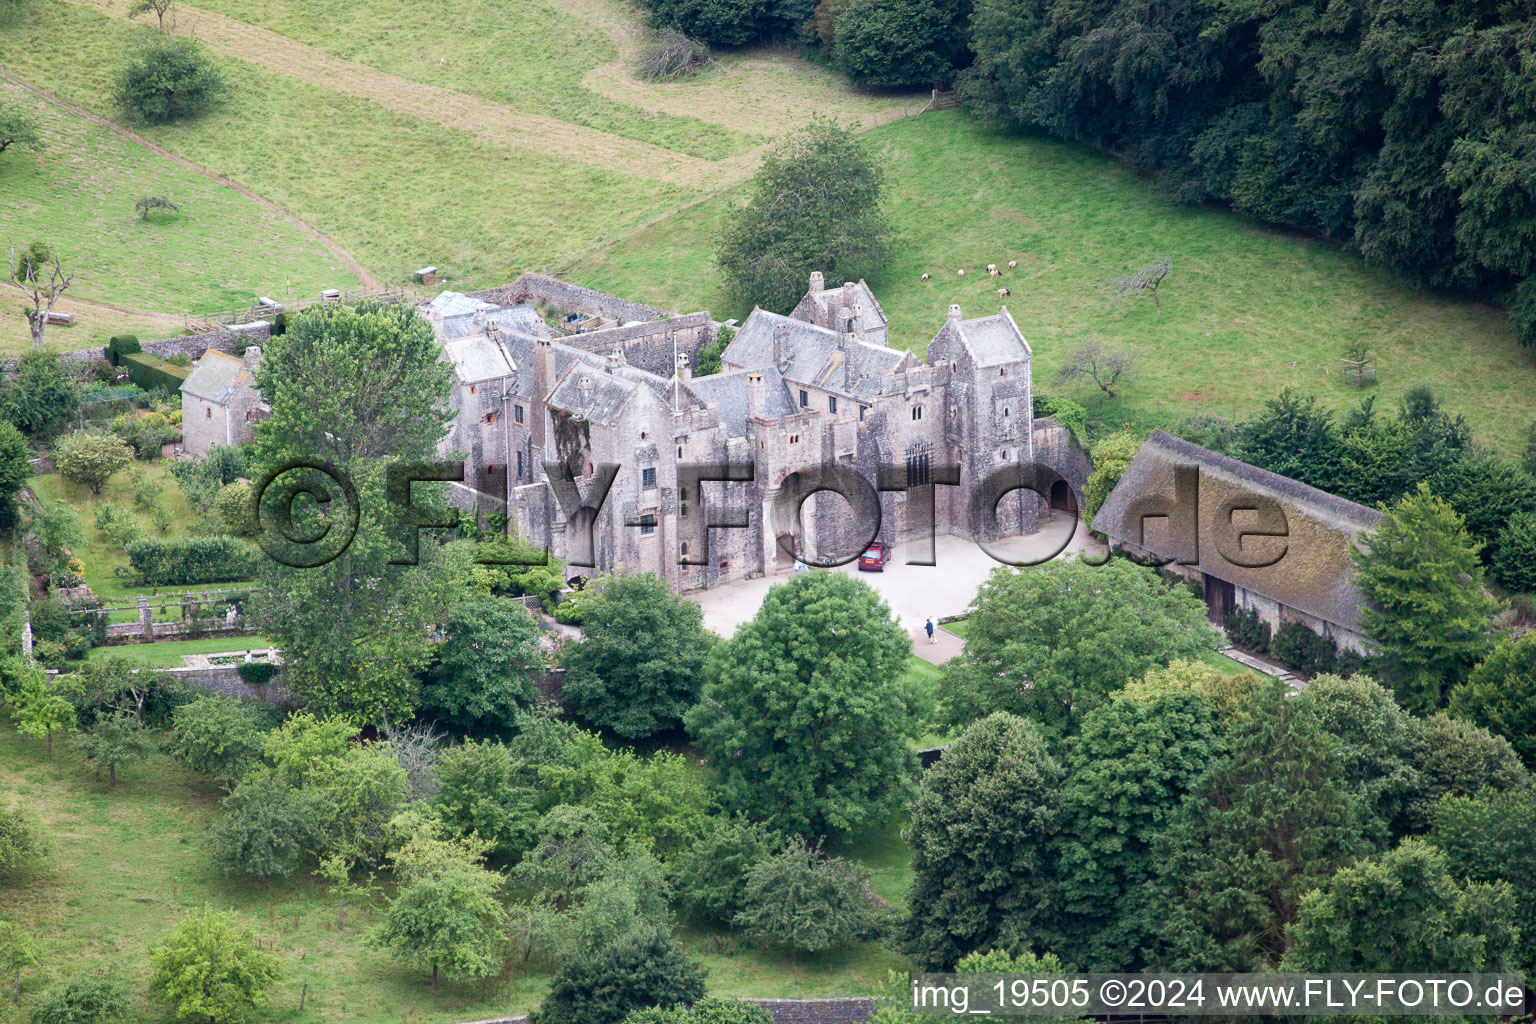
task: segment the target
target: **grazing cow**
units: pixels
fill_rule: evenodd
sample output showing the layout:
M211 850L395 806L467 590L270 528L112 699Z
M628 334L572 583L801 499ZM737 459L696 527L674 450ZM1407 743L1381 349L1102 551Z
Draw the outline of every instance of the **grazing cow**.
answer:
M999 297L1007 297L1011 295L1011 291L1005 287L1003 288L999 288L998 291Z
M921 280L925 282L930 279L930 274L925 272L921 275Z
M1010 260L1007 265L1011 269L1016 269L1018 264L1018 260Z
M965 272L963 268L957 271L957 276L964 278Z

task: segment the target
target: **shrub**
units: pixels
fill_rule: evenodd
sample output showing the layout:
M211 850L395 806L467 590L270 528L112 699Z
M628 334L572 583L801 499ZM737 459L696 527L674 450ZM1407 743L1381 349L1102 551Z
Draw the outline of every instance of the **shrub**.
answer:
M242 680L251 686L259 686L268 683L277 674L278 666L269 662L259 662L253 661L239 664L237 671Z
M734 919L756 941L791 947L810 954L870 934L874 924L873 906L864 894L863 878L855 873L854 867L836 858L824 858L818 848L808 846L802 838L796 835L782 852L757 864L746 875L743 910Z
M1251 609L1236 609L1225 618L1224 630L1230 642L1258 654L1263 654L1269 652L1271 637L1271 627L1260 619L1256 610Z
M34 867L50 855L51 843L40 822L30 811L20 807L0 810L0 878Z
M196 41L188 37L154 33L146 38L119 69L116 78L116 97L123 107L142 120L161 123L199 112L212 102L223 89L223 78L217 66Z
M680 32L668 30L660 32L642 48L638 57L636 71L640 77L650 80L671 80L691 75L709 62L709 51L706 45L691 39Z
M1320 635L1304 624L1292 621L1284 623L1275 633L1270 645L1270 652L1288 668L1309 676L1324 673L1336 672L1338 661L1337 644L1331 639Z
M70 980L62 987L49 990L34 1006L29 1017L29 1024L107 1024L127 1017L131 1009L131 1001L128 986L117 977L107 974L87 976Z
M141 346L136 336L130 335L112 336L106 347L108 359L113 366L121 365L121 356L141 352Z
M151 586L178 585L242 581L253 577L257 569L257 551L242 540L225 536L199 536L188 538L144 538L129 544L127 550L130 563L144 584Z
M177 1017L199 1017L225 1024L238 1024L267 1003L266 991L279 974L279 961L275 955L255 948L237 916L232 912L218 913L206 906L199 912L190 913L163 942L151 949L152 990L172 1007Z

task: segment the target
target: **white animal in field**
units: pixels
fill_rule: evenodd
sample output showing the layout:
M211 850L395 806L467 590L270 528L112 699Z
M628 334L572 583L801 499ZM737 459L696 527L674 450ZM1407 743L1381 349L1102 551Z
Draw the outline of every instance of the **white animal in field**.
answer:
M1010 260L1007 265L1011 269L1016 269L1018 264L1018 260Z
M921 280L925 282L930 279L930 274L925 272L921 275Z
M989 273L994 273L998 270L995 264L990 264L986 267Z
M1007 287L997 289L999 297L1006 297L1011 296L1011 292Z
M993 269L989 271L989 277L995 278L1001 276L1000 270Z
M957 276L964 278L965 272L963 268L957 271Z

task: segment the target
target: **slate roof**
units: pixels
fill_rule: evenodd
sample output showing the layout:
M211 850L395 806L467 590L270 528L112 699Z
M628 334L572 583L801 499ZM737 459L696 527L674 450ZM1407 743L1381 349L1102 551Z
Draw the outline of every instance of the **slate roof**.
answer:
M961 321L959 337L970 353L976 365L982 367L995 366L1027 360L1031 353L1030 347L1005 307L996 315Z
M774 367L773 340L776 329L785 328L781 347L788 357L781 372L784 380L796 384L803 384L870 403L879 392L882 374L897 367L907 353L855 340L849 352L854 367L845 387L838 333L811 323L755 308L722 355L722 362L746 369Z
M854 300L861 312L861 318L867 320L866 328L873 325L888 326L888 321L879 302L865 281L862 279L854 284ZM841 284L806 293L826 313L835 313L843 307L843 288Z
M454 367L457 378L465 384L506 377L514 374L515 368L501 346L483 334L476 334L447 341L443 345L443 355Z
M729 371L687 381L688 388L701 404L717 403L719 420L726 425L728 437L745 437L749 403L747 387L748 371ZM773 367L768 367L755 371L762 373L764 394L763 414L773 419L797 413L792 396L783 379Z
M1159 558L1176 556L1167 533L1150 521L1148 543L1141 542L1142 532L1133 505L1142 497L1174 495L1173 469L1180 464L1199 468L1199 560L1194 567L1317 618L1355 631L1361 597L1353 582L1349 558L1350 542L1374 529L1382 513L1280 475L1226 457L1158 430L1143 445L1094 518L1092 528L1116 540L1143 547ZM1256 569L1232 564L1219 553L1213 534L1225 503L1255 493L1273 498L1286 514L1288 532L1284 555L1272 565ZM1242 543L1275 545L1280 541L1256 539Z
M548 403L551 407L563 410L579 418L601 426L612 426L639 383L608 374L584 361L571 367L554 389ZM591 388L584 391L581 385L590 380Z
M237 389L244 387L254 387L254 377L242 359L210 348L198 361L181 386L180 391L219 405L228 405Z
M485 322L493 322L504 331L519 331L535 337L549 337L548 328L531 305L522 305L495 307L487 305L483 310ZM484 332L483 323L476 323L476 310L443 316L439 332L443 339L454 339Z
M495 308L492 303L453 291L442 291L427 304L430 310L445 318L472 313L480 309Z

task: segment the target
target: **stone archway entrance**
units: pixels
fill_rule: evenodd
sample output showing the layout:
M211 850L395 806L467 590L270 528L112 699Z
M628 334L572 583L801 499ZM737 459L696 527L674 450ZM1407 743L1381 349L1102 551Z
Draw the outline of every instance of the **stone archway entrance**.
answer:
M1059 479L1051 484L1049 495L1049 506L1052 511L1075 513L1076 509L1076 503L1069 484L1065 480Z

